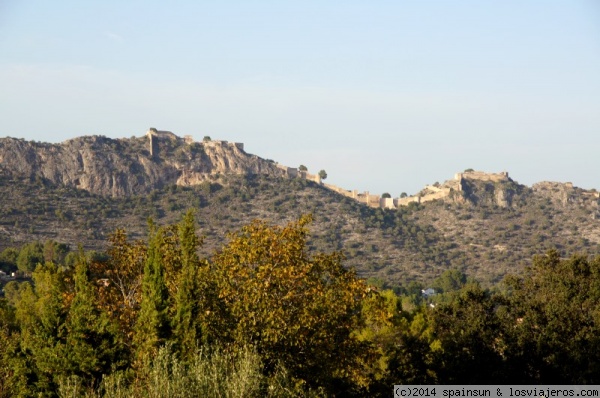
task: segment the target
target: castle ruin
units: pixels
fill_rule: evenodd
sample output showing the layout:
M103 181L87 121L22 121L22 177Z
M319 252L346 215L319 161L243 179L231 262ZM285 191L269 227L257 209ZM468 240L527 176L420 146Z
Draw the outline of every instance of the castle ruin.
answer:
M181 142L190 145L194 144L196 142L191 135L186 135L182 138L170 131L161 130L151 127L146 134L148 138L148 149L151 157L158 156L159 150L159 141L170 140L176 142ZM229 146L237 149L244 152L244 145L243 143L213 140L206 140L201 143L205 146Z
M454 193L462 191L464 180L475 180L497 182L510 181L508 172L492 173L470 170L455 174L453 180L446 181L443 185L428 185L416 195L393 198L384 198L379 195L371 194L367 191L360 193L356 190L347 190L331 184L324 183L318 174L312 174L307 171L285 166L280 164L276 164L277 168L281 170L283 175L288 178L299 178L314 182L323 186L328 189L355 200L370 207L376 208L393 209L402 206L407 206L411 203L423 203L448 197ZM195 143L191 135L187 135L182 138L169 131L164 131L151 128L147 132L149 153L153 157L158 156L160 141L170 140L191 145ZM201 144L208 147L227 146L243 152L244 148L243 143L204 139Z
M454 179L447 181L442 185L429 185L415 195L405 197L389 198L384 198L378 195L370 194L368 191L361 193L355 190L351 191L346 190L331 184L321 184L325 187L347 197L357 200L358 202L374 208L382 208L393 209L402 206L406 206L412 203L424 203L430 201L441 199L451 196L455 192L459 192L463 190L463 184L464 180L473 180L497 182L510 181L508 172L494 173L489 173L478 171L468 171L455 174Z

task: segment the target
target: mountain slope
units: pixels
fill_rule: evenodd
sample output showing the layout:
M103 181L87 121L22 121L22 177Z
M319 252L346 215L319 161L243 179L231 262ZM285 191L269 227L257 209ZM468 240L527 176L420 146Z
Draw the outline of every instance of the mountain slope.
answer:
M600 235L598 194L561 183L540 183L528 188L509 179L490 181L462 178L460 190L437 200L390 209L371 208L314 182L287 176L282 169L268 161L248 155L228 144L216 143L221 152L211 152L210 145L202 145L202 155L195 154L191 162L176 159L184 144L162 145L159 157L145 153L145 139L114 140L85 137L64 145L35 144L30 149L19 140L10 141L11 148L2 139L0 189L0 249L36 240L50 239L75 245L81 242L87 249L104 250L108 233L118 228L127 228L132 238L145 238L147 217L152 217L162 224L176 222L187 207L196 209L200 235L205 235L204 255L208 255L225 242L226 234L257 218L281 225L308 212L314 215L310 248L322 250L342 250L347 256L346 264L356 269L361 276L379 278L393 285L405 285L411 281L428 283L448 268L457 268L489 285L495 283L508 273L518 273L530 262L533 255L542 254L549 248L558 248L565 256L578 252L600 254ZM95 166L85 166L78 186L70 170L74 167L45 165L43 159L70 159L76 157L82 147ZM106 176L117 171L124 173L116 190L107 183ZM146 164L136 177L127 175L127 164ZM187 170L193 170L198 178L188 181L182 180ZM79 188L85 174L91 191ZM7 161L7 147L14 151L16 160ZM27 158L32 165L23 165Z

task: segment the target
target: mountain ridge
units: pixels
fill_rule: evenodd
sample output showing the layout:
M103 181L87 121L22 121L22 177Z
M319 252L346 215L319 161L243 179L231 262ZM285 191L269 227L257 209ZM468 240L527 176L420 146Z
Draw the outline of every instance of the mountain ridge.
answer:
M397 197L386 197L366 191L351 190L323 182L319 176L246 153L242 143L214 140L207 137L202 141L194 141L191 136L180 137L169 131L160 131L151 127L145 136L113 139L100 135L75 137L57 144L43 143L10 137L0 138L0 172L11 174L15 173L21 177L40 178L57 185L66 185L105 196L118 197L145 193L171 185L189 186L210 180L221 174L266 174L291 178L302 178L314 181L333 191L372 207L395 208L415 202L420 203L462 195L464 181L471 180L498 182L514 182L507 172L491 173L470 169L454 174L454 178L438 184L427 185L416 194ZM497 194L497 204L506 207L510 205L511 192L499 190ZM568 182L541 181L532 185L562 184L567 188L577 188ZM595 190L586 190L593 195L599 195Z
M176 222L184 209L194 208L198 215L198 233L205 236L206 255L219 248L227 238L227 234L258 218L273 224L284 224L310 212L314 215L310 248L323 251L341 250L346 254L346 266L355 268L361 276L381 279L391 284L405 284L411 281L430 281L448 269L458 269L486 283L497 283L505 274L521 272L534 255L555 247L565 256L581 252L600 255L600 213L598 192L575 187L569 183L540 182L528 187L499 174L498 178L487 178L491 173L478 174L481 178L469 178L466 171L442 184L427 185L420 193L421 198L447 190L448 194L431 201L415 201L393 208L365 204L351 197L355 191L338 192L312 175L245 153L239 144L211 140L199 145L165 134L154 155L149 151L148 137L115 140L104 137L83 137L67 141L66 148L82 148L100 153L87 154L100 165L82 170L100 170L104 177L92 176L96 193L81 188L82 174L72 173L63 178L57 170L84 163L63 154L60 145L31 143L16 139L0 139L0 246L0 250L37 240L50 239L75 246L80 243L87 249L103 251L106 247L108 235L117 228L126 228L132 239L145 239L148 216L162 224ZM126 188L114 191L107 176L116 169L128 172L136 162L148 162L149 177L139 176L133 171ZM186 160L193 155L195 180L186 179ZM43 157L53 159L52 167L42 165ZM237 154L241 160L236 167L229 153ZM72 164L56 165L60 155ZM252 166L242 162L255 162L261 164ZM143 187L145 178L153 183ZM79 186L73 182L78 175L80 179ZM449 190L460 183L460 189Z
M0 168L6 174L16 174L21 177L40 178L54 184L70 186L104 196L118 197L145 193L174 184L185 186L197 184L221 173L283 175L284 171L276 167L273 163L254 155L248 155L240 144L231 144L225 141L186 142L177 135L156 137L153 143L149 133L146 137L139 137L113 139L102 136L86 136L74 138L58 144L39 143L12 138L0 138Z

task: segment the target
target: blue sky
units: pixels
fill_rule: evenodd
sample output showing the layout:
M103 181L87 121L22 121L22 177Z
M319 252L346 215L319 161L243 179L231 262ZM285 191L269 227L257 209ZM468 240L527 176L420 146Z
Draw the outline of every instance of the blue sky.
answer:
M600 189L596 161L600 148L600 2L594 0L412 1L221 1L58 1L1 0L0 9L0 135L56 143L79 135L100 134L112 137L140 136L151 126L184 135L244 142L247 151L293 167L303 163L312 171L327 170L329 182L346 188L393 194L414 193L427 184L442 181L467 168L493 172L508 171L515 180L528 185L543 180L571 182L580 187Z

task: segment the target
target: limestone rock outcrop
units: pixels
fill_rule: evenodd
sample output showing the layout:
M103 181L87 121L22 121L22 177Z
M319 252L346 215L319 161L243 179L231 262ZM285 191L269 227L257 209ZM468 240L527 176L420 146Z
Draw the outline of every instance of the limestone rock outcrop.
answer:
M113 139L102 136L88 136L72 139L59 144L41 143L12 138L0 138L0 172L16 178L40 179L51 184L71 186L104 196L118 197L145 193L171 185L194 185L218 175L233 174L253 174L284 175L283 171L272 162L246 153L243 149L243 145L224 141L191 142L173 134L168 137L158 137L153 144L149 137L134 137L126 139ZM155 153L151 154L151 144L155 145Z

